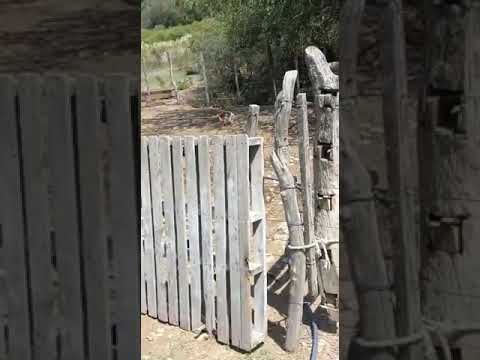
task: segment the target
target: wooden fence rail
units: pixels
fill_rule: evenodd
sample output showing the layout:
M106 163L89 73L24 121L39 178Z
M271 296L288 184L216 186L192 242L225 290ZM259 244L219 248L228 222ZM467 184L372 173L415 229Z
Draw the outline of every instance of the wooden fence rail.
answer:
M265 259L266 223L263 196L263 154L262 139L241 135L221 137L176 137L152 136L142 138L142 241L142 313L187 330L196 331L204 329L217 337L218 341L247 351L251 350L263 341L267 331L266 308L266 276Z
M1 360L42 360L46 359L69 360L116 360L140 358L140 312L138 267L139 262L137 197L135 171L135 152L138 93L132 92L129 79L119 75L100 80L88 77L71 79L58 75L43 77L35 75L23 75L18 77L0 76L0 355Z

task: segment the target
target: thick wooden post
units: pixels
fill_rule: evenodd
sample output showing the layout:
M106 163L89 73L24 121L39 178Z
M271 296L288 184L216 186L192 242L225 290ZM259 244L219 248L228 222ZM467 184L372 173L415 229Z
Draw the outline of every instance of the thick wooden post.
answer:
M395 267L395 286L397 301L397 331L400 336L409 336L420 332L423 325L420 304L419 273L418 260L418 233L416 227L414 199L411 195L414 181L410 150L408 142L408 127L406 115L406 102L408 98L405 41L403 27L402 4L401 0L392 0L385 4L384 12L385 18L385 35L383 51L384 71L384 84L383 109L385 133L385 139L387 144L387 165L390 196L393 201L392 216L392 241L396 250ZM399 360L413 360L420 359L423 355L423 348L421 343L399 348Z
M342 191L341 202L342 200L341 222L347 251L350 256L349 261L360 307L359 336L373 341L380 340L389 340L395 337L394 306L391 295L382 249L379 239L378 228L369 175L362 165L356 152L347 136L348 132L348 125L356 123L358 94L357 80L358 42L359 29L365 6L365 0L347 0L344 6L341 21L342 36L340 46L340 57L342 64L340 73L341 89L340 97L341 101L340 159L342 164L340 174L340 182ZM395 360L395 355L390 347L379 349L364 349L370 360Z
M249 137L255 137L257 136L258 128L258 119L260 111L260 107L257 105L253 104L249 106L249 116L247 121L246 132Z
M275 105L274 132L274 151L272 154L272 161L273 167L279 182L286 220L289 228L290 264L290 287L286 342L284 347L288 351L294 351L298 343L300 326L303 315L303 298L305 295L305 259L303 233L303 226L298 205L296 194L295 181L288 167L289 162L288 139L288 128L297 75L297 71L290 71L285 74L283 85L283 89L279 94Z
M308 112L306 94L302 93L297 95L297 104L299 108L299 115L297 119L297 125L299 129L299 151L301 175L301 179L303 186L303 212L304 234L304 243L307 245L315 243L314 224L314 217L313 200L314 192L313 185L311 152L309 134ZM313 247L308 250L307 257L307 272L309 288L309 294L313 297L317 297L319 293L318 277L316 259L316 247Z
M338 295L339 291L339 208L339 122L338 99L339 79L331 70L330 65L324 55L318 48L311 46L306 49L306 61L313 89L315 100L316 126L314 145L314 167L315 199L315 235L325 243L330 253L325 255L324 259L320 260L320 265L326 265L330 260L335 266L321 266L319 271L324 288L327 293Z

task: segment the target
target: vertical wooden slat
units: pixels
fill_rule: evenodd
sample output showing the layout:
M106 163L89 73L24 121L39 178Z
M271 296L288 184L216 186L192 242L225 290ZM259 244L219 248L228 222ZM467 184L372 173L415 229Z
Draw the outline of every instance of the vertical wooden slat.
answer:
M159 149L160 159L163 169L161 173L161 186L164 200L167 247L168 275L168 305L169 323L173 325L178 325L178 312L177 269L177 255L175 241L175 229L174 206L172 170L172 164L171 141L168 137L161 137L159 140Z
M42 117L41 98L41 87L40 78L35 75L26 75L19 77L18 88L19 116L21 132L24 190L24 198L26 222L26 229L29 258L31 295L31 304L33 324L33 339L34 347L33 358L38 359L51 359L56 357L55 341L57 333L56 328L57 324L54 314L54 297L51 244L49 222L48 183L47 178L48 169L46 162L47 151L46 146L47 127L46 118Z
M166 262L165 249L165 238L164 234L165 230L163 211L163 205L161 181L160 175L162 170L158 144L158 137L149 137L150 179L152 203L154 240L155 252L156 284L157 294L157 315L160 320L164 322L168 321L167 286L168 271Z
M212 138L212 146L213 162L212 166L213 178L214 212L215 251L216 259L216 265L215 269L216 275L217 316L217 337L219 341L226 344L229 343L229 323L228 310L227 287L227 253L226 220L225 185L225 168L224 141L223 137L217 136Z
M209 141L207 136L200 136L198 142L199 179L200 199L201 229L202 261L203 275L203 292L205 308L206 329L210 334L215 328L215 291L213 275L213 270L214 266L213 262L212 241L212 223L211 204L210 179Z
M140 254L138 241L139 233L138 225L137 192L135 177L135 170L134 147L129 93L128 80L121 76L110 76L106 82L106 107L111 145L110 190L112 226L112 235L116 260L118 264L118 276L116 284L117 294L116 300L118 312L116 315L118 351L118 360L140 359L140 290L139 286Z
M27 272L27 264L25 254L25 243L22 201L21 158L21 152L19 148L15 107L15 91L12 77L0 76L0 115L2 126L0 133L0 180L0 237L3 243L1 251L3 254L4 278L0 280L4 286L0 299L8 308L9 316L11 320L9 326L9 344L4 343L2 347L9 346L9 358L13 360L31 359L28 293ZM0 326L0 337L4 338L3 333L5 328Z
M144 136L141 141L141 195L142 199L141 214L141 238L143 239L144 247L144 255L143 255L145 275L147 312L150 317L157 318L157 305L155 261L153 233L152 214L151 194L150 185L150 177L149 154L147 139Z
M185 141L186 183L187 214L188 218L188 231L190 262L191 305L191 326L194 331L198 329L202 326L201 317L202 290L201 283L201 258L200 249L198 195L197 159L195 145L195 138L186 136Z
M81 279L79 217L77 197L75 160L70 90L65 77L47 77L45 87L48 124L48 156L50 183L51 225L55 234L56 260L58 277L61 294L59 301L61 316L60 338L61 348L60 359L85 359L84 342L81 285Z
M306 94L302 93L297 95L297 103L299 106L299 114L297 120L300 138L299 141L299 153L301 173L301 178L303 186L303 212L304 234L304 242L307 246L315 241L314 226L314 209L313 205L314 195L314 191L312 171L312 164L310 143L308 117L308 111ZM307 264L309 291L310 295L315 298L319 295L317 267L316 264L316 248L314 247L307 251Z
M172 144L173 173L174 187L175 207L176 241L177 246L178 268L179 295L180 327L187 330L190 330L190 313L189 290L189 286L187 274L187 250L185 202L184 175L184 163L182 137L174 137Z
M238 183L238 239L239 257L240 279L241 319L242 336L241 337L241 348L247 350L251 349L252 322L250 278L249 271L250 237L250 229L251 225L250 220L249 175L249 155L248 138L245 134L236 136L237 146L237 161Z
M254 317L254 326L255 332L253 341L255 346L258 342L262 341L267 333L267 288L266 265L266 226L265 209L263 188L264 170L263 143L263 139L260 139L260 143L254 151L250 146L250 152L255 151L251 163L251 182L252 206L254 213L261 214L261 218L258 222L254 223L254 246L255 262L260 266L262 270L258 276L254 285L254 306L255 310Z
M236 347L240 347L241 343L241 325L240 302L240 280L239 263L238 232L238 196L239 198L237 175L237 144L235 136L226 136L226 168L227 190L227 207L228 229L229 262L230 278L230 310L231 332L231 344Z
M77 82L76 102L77 116L77 135L78 163L82 225L82 238L84 269L86 307L88 316L87 322L89 355L91 359L110 359L111 332L109 327L110 319L110 311L108 295L108 277L107 238L104 212L104 192L101 174L101 154L102 150L99 136L100 132L100 113L98 95L98 85L95 79L90 77L80 77Z

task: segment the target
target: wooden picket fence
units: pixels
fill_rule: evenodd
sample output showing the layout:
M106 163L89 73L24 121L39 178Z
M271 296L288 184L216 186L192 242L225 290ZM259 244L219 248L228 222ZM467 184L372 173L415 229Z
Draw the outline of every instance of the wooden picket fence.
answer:
M0 359L17 360L105 360L140 359L140 290L139 286L140 250L138 245L139 229L139 182L135 175L135 152L139 141L134 135L138 130L138 96L130 80L120 75L100 80L84 76L73 79L58 75L40 77L36 75L23 75L16 77L0 75Z
M219 342L248 351L262 343L267 332L265 247L266 237L265 212L263 196L263 152L262 139L240 135L221 137L176 137L154 136L142 138L142 165L142 282L141 299L142 313L187 330L199 331L203 329L216 336Z

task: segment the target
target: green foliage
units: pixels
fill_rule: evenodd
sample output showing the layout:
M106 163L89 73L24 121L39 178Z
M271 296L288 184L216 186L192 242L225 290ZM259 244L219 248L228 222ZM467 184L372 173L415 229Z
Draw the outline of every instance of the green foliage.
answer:
M189 35L199 34L203 34L209 31L213 26L214 20L210 19L206 19L201 21L197 21L187 25L182 25L173 27L165 28L158 27L154 29L142 29L142 42L149 44L153 44L162 42L175 41Z
M160 26L168 28L173 26L190 24L192 22L201 20L205 14L198 8L189 6L182 0L142 0L141 14L142 18L142 27L144 28L151 29Z

